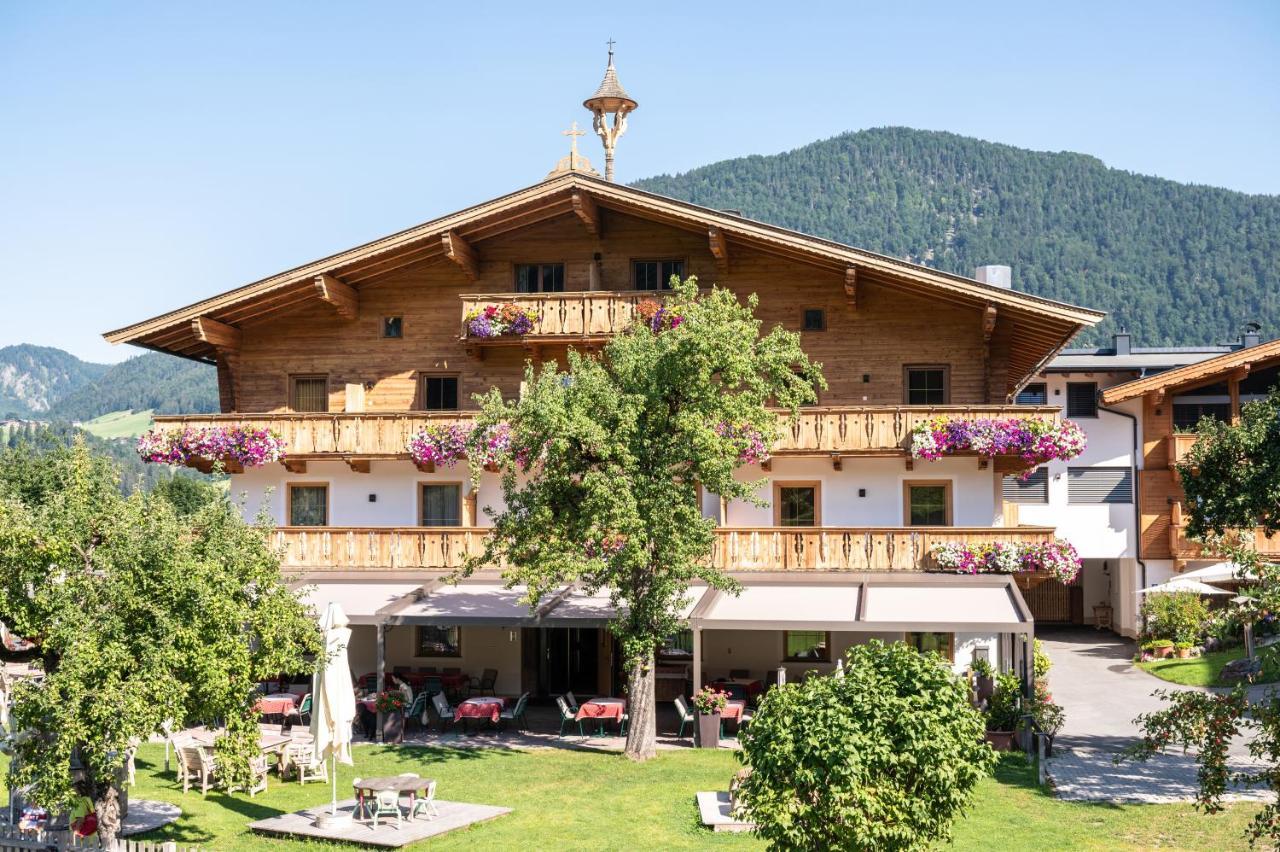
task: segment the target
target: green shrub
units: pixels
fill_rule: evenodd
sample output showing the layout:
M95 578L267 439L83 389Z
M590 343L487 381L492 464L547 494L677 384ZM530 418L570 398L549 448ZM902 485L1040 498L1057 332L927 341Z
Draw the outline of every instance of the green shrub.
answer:
M970 668L974 675L978 677L990 677L994 675L994 668L989 660L975 658L971 663Z
M986 729L992 731L1015 731L1021 717L1021 683L1018 677L1010 671L997 676L994 691L989 703L987 714Z
M1140 609L1144 627L1144 638L1196 644L1201 639L1209 622L1209 610L1201 596L1193 592L1176 592L1172 593L1154 593L1146 595Z
M921 654L904 644L873 641L849 650L843 677L818 676L769 691L742 737L741 759L753 770L739 787L745 817L756 824L758 833L775 849L906 850L944 844L950 839L952 822L971 802L975 785L994 768L995 754L982 740L982 715L971 707L968 688L936 654Z

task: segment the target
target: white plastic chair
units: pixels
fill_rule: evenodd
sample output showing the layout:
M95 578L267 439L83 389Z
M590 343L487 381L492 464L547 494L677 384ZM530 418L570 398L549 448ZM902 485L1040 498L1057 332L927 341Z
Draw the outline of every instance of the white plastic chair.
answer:
M415 799L410 813L409 814L409 819L414 819L420 813L426 814L428 820L432 820L440 815L435 803L436 787L436 782L432 780L426 789L424 795Z
M399 804L400 792L395 790L375 791L372 806L372 819L373 827L377 829L379 816L394 816L397 830L401 828L402 813Z

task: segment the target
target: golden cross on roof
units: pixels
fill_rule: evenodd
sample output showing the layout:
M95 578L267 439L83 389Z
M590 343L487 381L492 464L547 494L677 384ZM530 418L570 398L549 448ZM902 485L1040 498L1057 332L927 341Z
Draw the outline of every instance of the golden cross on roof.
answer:
M577 137L586 135L586 131L579 129L576 120L572 124L570 130L562 131L562 135L570 137L571 141L571 156L575 163L578 157L577 148Z

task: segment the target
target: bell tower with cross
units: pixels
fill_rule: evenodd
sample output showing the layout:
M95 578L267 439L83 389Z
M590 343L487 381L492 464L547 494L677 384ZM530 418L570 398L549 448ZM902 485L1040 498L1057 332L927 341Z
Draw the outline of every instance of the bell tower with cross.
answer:
M579 154L577 146L578 138L586 135L587 131L579 129L575 120L568 130L562 131L562 135L570 138L571 149L569 155L560 159L555 168L546 176L550 178L566 172L579 172L598 177L599 175L586 157Z
M602 83L591 97L584 101L584 106L593 114L593 128L602 141L605 151L605 179L614 181L614 153L617 141L626 131L628 115L638 107L638 103L627 94L618 81L613 59L615 41L609 39L608 44L608 63Z

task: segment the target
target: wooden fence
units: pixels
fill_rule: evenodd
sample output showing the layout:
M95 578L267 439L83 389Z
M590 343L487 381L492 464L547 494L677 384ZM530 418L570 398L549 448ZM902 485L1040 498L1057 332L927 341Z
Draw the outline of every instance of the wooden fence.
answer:
M0 852L26 852L33 849L42 852L65 852L69 850L108 850L112 852L203 852L198 846L180 845L172 841L155 841L120 838L110 847L102 844L97 836L86 838L75 838L66 831L48 831L24 832L12 826L0 826Z

